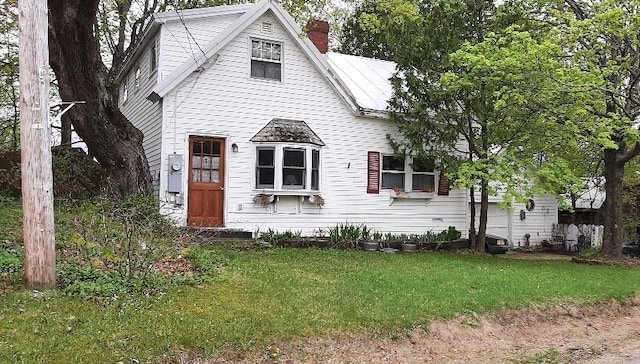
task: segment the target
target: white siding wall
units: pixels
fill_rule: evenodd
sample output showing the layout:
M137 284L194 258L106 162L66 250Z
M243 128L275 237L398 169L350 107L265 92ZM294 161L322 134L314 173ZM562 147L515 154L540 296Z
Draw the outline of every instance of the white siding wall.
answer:
M217 16L213 19L185 19L186 27L179 21L168 22L162 26L162 38L159 49L162 55L161 70L161 79L165 78L185 61L195 55L201 55L200 47L204 50L205 46L232 23L239 18L241 14Z
M526 239L525 234L530 234L529 242L533 245L540 245L543 240L551 241L553 224L557 224L558 216L557 199L551 195L536 195L533 199L535 203L535 208L531 211L527 211L525 204L519 203L515 203L512 211L499 208L497 202L501 201L502 196L492 196L489 203L487 227L487 233L500 236L508 239L512 247L516 248L520 246L525 246ZM479 225L480 204L476 203L476 229ZM525 211L525 218L521 220L520 211ZM479 195L475 197L479 200Z
M130 72L123 81L127 83L128 91L128 99L124 103L121 84L120 101L119 99L120 108L123 113L144 135L143 145L150 169L154 182L154 186L158 187L161 160L161 144L162 132L161 128L162 122L162 103L153 103L147 100L146 97L157 83L158 71L150 71L150 47L148 47L136 61ZM135 73L138 66L140 69L140 85L137 89L135 86Z
M388 121L356 117L285 32L274 18L266 14L222 50L215 64L204 71L193 75L164 98L164 137L163 156L173 152L187 156L188 135L227 137L226 212L225 227L253 231L271 228L280 230L293 229L309 234L315 229L331 227L338 223L365 223L368 227L381 231L419 233L431 230L438 232L452 225L466 234L466 206L468 202L464 191L453 190L449 196L436 196L430 200L396 200L390 205L389 192L384 190L378 195L366 193L368 151L391 152L385 136L396 129ZM304 120L326 144L321 153L321 191L326 206L318 208L295 197L284 197L274 206L263 207L254 205L251 198L260 191L254 191L255 146L248 140L273 118ZM249 36L253 36L284 42L284 74L282 83L249 78ZM181 223L185 223L186 207L167 207ZM264 20L274 23L272 36L260 34L260 23ZM166 162L163 165L161 190L166 190ZM233 154L229 148L233 142L239 146L239 152ZM163 43L163 57L167 56L168 46ZM184 175L184 189L187 190L187 176ZM166 199L166 207L171 206L170 201Z
M543 196L534 196L535 208L531 211L527 211L524 204L515 204L512 218L513 224L511 241L514 247L518 247L518 242L523 247L525 243L524 234L530 234L530 244L540 245L543 240L552 241L552 230L553 224L557 224L558 220L558 205L556 197L551 195L545 195ZM526 216L524 220L520 220L520 213L521 209L525 211Z

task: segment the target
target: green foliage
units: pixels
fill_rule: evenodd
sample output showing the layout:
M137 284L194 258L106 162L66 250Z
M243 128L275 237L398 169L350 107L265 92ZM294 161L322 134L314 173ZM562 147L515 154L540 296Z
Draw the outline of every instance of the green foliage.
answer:
M214 249L202 248L189 249L185 256L192 264L195 270L203 274L210 274L218 272L223 268L221 267L228 265L230 262L226 255Z
M371 16L377 11L376 1L366 0L359 4L351 15L347 18L340 35L340 53L355 55L392 61L394 60L394 53L392 47L385 42L385 34L381 33L379 26L380 22Z
M19 151L19 84L18 47L17 43L18 35L18 20L17 1L13 0L7 0L0 3L0 12L2 16L0 19L0 34L2 34L2 42L0 45L0 152L5 151ZM0 160L0 169L4 168Z
M600 248L596 247L591 247L584 249L580 250L577 254L578 257L584 259L591 259L595 258L600 254L601 250Z
M302 235L299 231L295 232L290 230L287 230L283 232L278 232L270 228L265 232L257 234L258 239L266 243L273 245L279 245L285 242L295 240L300 240Z
M549 349L540 353L520 359L512 361L516 364L539 364L543 363L552 364L558 364L566 362L562 356L557 350L553 349Z
M369 229L364 224L356 225L348 223L341 223L329 229L329 236L330 242L334 247L343 244L347 244L353 248L357 247L358 243L369 238L371 233Z
M183 237L181 230L177 228L165 217L159 213L156 200L148 195L136 195L122 201L102 200L93 202L65 203L57 208L57 229L58 286L67 294L103 300L128 294L154 294L170 286L180 284L194 284L206 280L206 277L195 276L177 250Z
M0 276L9 275L16 275L22 271L23 259L23 255L22 251L16 249L12 252L0 251Z

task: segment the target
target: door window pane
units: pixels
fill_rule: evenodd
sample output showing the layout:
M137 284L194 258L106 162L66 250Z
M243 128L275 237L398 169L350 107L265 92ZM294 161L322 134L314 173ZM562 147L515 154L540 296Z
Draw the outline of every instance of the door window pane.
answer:
M211 182L211 171L209 170L201 170L201 182L202 182L206 183Z

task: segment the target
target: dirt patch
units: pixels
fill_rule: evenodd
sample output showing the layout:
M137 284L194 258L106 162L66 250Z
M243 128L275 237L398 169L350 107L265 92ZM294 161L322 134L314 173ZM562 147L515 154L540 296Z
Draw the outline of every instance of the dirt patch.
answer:
M473 315L461 317L454 320L432 322L427 329L418 328L397 337L376 338L365 334L345 334L327 338L310 338L293 342L276 343L260 352L236 352L212 359L184 358L177 360L183 363L394 363L533 363L543 362L564 363L640 363L640 294L627 303L612 302L591 306L558 306L548 309L536 307L523 310L508 310L492 315L482 317Z

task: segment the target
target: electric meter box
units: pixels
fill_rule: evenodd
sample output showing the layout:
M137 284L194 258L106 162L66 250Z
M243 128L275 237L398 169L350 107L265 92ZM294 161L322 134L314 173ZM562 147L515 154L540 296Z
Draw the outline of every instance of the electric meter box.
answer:
M170 154L168 160L169 167L168 182L168 187L167 191L171 193L182 193L182 188L183 162L183 156L179 154Z

